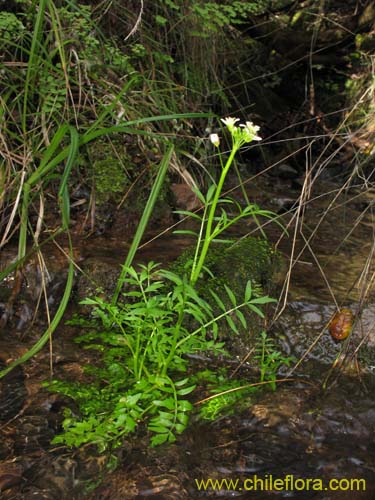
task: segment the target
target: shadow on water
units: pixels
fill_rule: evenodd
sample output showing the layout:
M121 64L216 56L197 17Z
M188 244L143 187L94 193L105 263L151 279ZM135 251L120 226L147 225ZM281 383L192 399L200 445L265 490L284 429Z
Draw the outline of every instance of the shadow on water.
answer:
M368 257L372 230L366 217L347 237L350 222L358 219L359 207L347 205L344 218L333 213L320 224L320 233L311 243L315 257L302 244L318 223L324 203L307 208L311 213L304 238L297 239L292 284L284 313L274 327L274 334L286 353L305 358L287 383L281 384L276 391L261 391L252 400L244 398L236 413L208 423L197 416L188 429L173 445L149 449L146 438L129 439L117 453L120 465L113 473L105 474L110 464L107 457L98 457L90 446L75 450L52 446L49 441L60 428L63 406L69 402L40 388L40 382L49 377L49 360L46 349L24 367L14 371L0 382L0 498L5 499L102 499L115 500L225 498L263 499L277 498L318 499L375 499L375 419L374 336L375 307L369 294L350 342L352 363L347 363L345 372L332 371L326 391L322 391L322 385L342 347L330 337L325 328L338 303L358 310L360 291L358 278ZM78 379L82 376L82 365L90 360L90 354L78 352L72 341L76 331L63 325L55 336L53 347L54 376L66 375ZM87 242L79 250L83 266L105 265L103 274L116 276L125 253L116 239L108 237ZM177 256L187 243L183 239L166 236L157 240L140 252L140 259L165 262ZM344 479L344 488L353 479L366 479L366 491L337 491L326 489L330 479ZM1 341L2 360L7 362L15 356L17 343L12 347L10 334ZM263 198L254 200L264 206L281 196L276 187ZM364 355L355 353L355 347L369 331ZM290 256L290 239L282 238L278 248ZM290 481L280 489L274 480L296 481L292 490ZM310 489L300 490L302 479L311 480ZM269 237L276 242L281 234L272 228ZM204 488L203 481L225 480L233 483L210 483ZM103 476L103 480L90 494L85 488L96 485ZM247 490L252 484L257 477L258 490ZM252 196L259 197L259 190L254 186ZM316 259L324 270L324 278L316 264ZM244 235L250 228L245 225L240 229ZM34 333L37 339L38 328L36 324ZM260 484L267 487L261 492Z

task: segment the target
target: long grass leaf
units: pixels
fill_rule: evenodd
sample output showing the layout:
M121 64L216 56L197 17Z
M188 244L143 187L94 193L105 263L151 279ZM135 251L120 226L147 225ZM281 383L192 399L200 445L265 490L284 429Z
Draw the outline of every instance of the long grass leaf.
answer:
M30 177L27 182L31 187L42 180L42 177L46 175L50 170L49 163L54 154L59 147L68 130L68 124L64 124L58 128L51 141L49 145L45 150L41 161L37 169L33 173ZM66 147L66 156L68 156L71 150L71 146ZM58 163L54 162L55 167Z
M27 112L30 96L33 90L33 85L36 79L37 71L36 63L38 59L38 52L41 45L42 29L47 1L48 0L41 0L38 2L34 2L34 5L38 5L37 10L36 18L34 26L33 35L28 63L27 71L25 80L23 105L22 120L22 129L25 135L27 131Z
M73 285L74 271L74 265L72 259L69 264L68 274L64 292L57 311L50 325L37 342L27 352L4 369L0 371L0 379L3 377L17 366L27 361L44 347L59 324L67 306L71 293ZM69 243L70 253L72 256L73 250L71 241L69 236Z
M141 118L134 120L129 121L125 121L120 125L116 125L112 127L102 129L103 131L108 130L107 134L108 133L115 132L116 130L120 131L125 127L137 126L143 124L161 121L169 121L181 119L204 118L210 118L214 116L212 113L175 113L177 114L158 115L149 117ZM84 136L90 136L94 132L96 132L95 127L96 129L97 124L100 124L101 120L95 122L93 126L88 130ZM110 111L113 106L112 102L109 106Z
M73 257L73 248L69 232L68 231L69 253L69 263L68 274L65 289L57 311L51 323L37 343L22 356L12 363L5 369L0 372L0 379L12 370L12 369L28 360L43 348L59 324L62 318L68 303L71 293L73 285L74 270ZM69 219L70 201L67 184L69 176L77 155L79 144L79 136L76 130L70 126L71 139L68 158L61 181L59 191L59 200L61 212L62 224L62 229L67 229L69 224ZM26 247L26 240L22 242L24 254ZM27 238L25 233L22 238ZM26 187L30 190L30 184ZM28 190L27 192L26 201L28 198Z
M138 225L136 233L130 247L114 292L112 299L112 304L115 305L117 301L127 270L131 265L136 252L138 248L150 218L156 201L164 181L164 180L174 148L173 144L170 144L161 162L158 174L152 188L150 195L148 199L140 221Z
M78 153L79 145L79 137L78 133L74 127L70 127L71 141L70 145L70 149L65 168L63 173L60 185L58 196L61 211L62 221L62 228L64 229L68 228L70 220L70 200L68 191L67 184L70 174L75 162Z

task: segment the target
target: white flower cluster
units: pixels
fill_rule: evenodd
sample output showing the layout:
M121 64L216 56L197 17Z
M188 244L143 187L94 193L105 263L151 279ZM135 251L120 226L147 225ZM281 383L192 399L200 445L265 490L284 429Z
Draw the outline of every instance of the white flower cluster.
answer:
M240 145L244 143L248 143L254 141L259 141L263 139L257 134L261 127L255 125L250 121L246 121L245 124L236 125L240 120L239 118L227 117L220 120L225 124L228 130L231 134L234 142ZM220 139L218 134L214 133L210 135L210 140L212 144L216 147L218 147L220 143Z

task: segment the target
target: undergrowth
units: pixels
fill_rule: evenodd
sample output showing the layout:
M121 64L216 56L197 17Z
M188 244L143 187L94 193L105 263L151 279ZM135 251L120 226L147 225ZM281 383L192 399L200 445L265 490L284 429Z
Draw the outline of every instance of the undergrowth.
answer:
M100 451L120 445L126 435L136 430L141 423L145 423L152 436L151 445L174 441L187 426L189 414L194 407L186 397L195 389L194 377L188 369L189 357L201 352L209 352L214 355L225 354L223 343L217 340L219 320L235 313L244 321L241 309L245 308L262 315L259 306L272 301L269 297L253 298L250 281L242 301L221 315L214 317L211 307L191 286L186 275L181 277L150 262L137 272L133 267L128 269L124 285L129 291L123 293L123 301L115 306L98 298L84 300L84 304L94 306L94 318L88 321L79 318L69 322L89 331L75 339L84 349L93 349L101 353L102 365L86 367L85 372L95 380L90 384L55 381L47 384L50 390L62 393L74 399L79 407L79 415L67 409L63 425L64 433L54 438L54 442L77 446L86 443L96 444ZM191 323L191 317L198 326L193 332L184 325ZM263 378L270 375L265 372Z
M205 264L211 243L224 245L232 242L222 237L224 232L241 218L263 216L272 218L272 213L262 210L252 203L243 208L228 198L221 198L223 184L236 154L243 145L261 139L257 134L259 128L250 122L238 126L236 118L225 118L224 122L232 138L232 149L225 162L221 157L222 171L218 183L211 186L205 197L200 191L195 190L204 205L202 216L184 211L199 221L200 229L192 234L197 238L194 255L181 274L161 268L153 262L139 266L139 271L130 265L140 239L136 235L121 273L111 302L96 297L83 300L83 304L93 306L93 322L88 323L90 331L76 340L88 348L100 351L103 365L99 367L90 367L86 370L95 380L90 384L72 383L56 380L46 384L50 389L72 397L79 405L79 415L67 410L63 424L64 433L55 437L53 442L77 446L86 443L96 444L100 451L119 446L125 436L133 432L143 423L151 434L151 445L173 442L187 426L189 413L194 407L186 397L196 389L188 368L189 357L207 351L213 355L224 354L224 344L217 339L220 321L225 320L233 334L239 334L234 317L245 330L249 327L243 309L263 318L261 306L274 301L268 296L254 296L251 279L247 281L242 298L237 295L224 283L222 290L209 290L219 312L215 315L212 306L198 291L197 283L208 275L215 278ZM262 347L260 357L261 382L268 380L274 390L276 374L281 364L288 362L275 351L271 342L264 333L261 337ZM220 144L218 135L213 133L210 140L217 149ZM234 205L238 213L225 210L228 205ZM87 322L78 318L78 324L82 327L87 326ZM218 400L217 405L225 406L229 403ZM145 215L151 208L151 200L145 209Z

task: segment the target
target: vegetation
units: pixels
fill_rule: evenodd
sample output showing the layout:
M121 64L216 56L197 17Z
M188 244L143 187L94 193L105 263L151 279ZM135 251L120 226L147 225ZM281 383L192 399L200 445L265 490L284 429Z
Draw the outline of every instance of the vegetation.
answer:
M247 321L241 309L247 308L259 316L264 316L259 306L273 301L267 296L253 297L251 280L247 282L244 297L240 300L224 282L224 289L230 301L230 308L226 307L218 292L210 291L221 313L215 316L209 303L197 293L196 284L204 271L213 274L204 266L209 248L213 243L224 244L228 241L217 238L230 226L245 216L273 216L253 205L241 209L237 203L239 214L230 217L225 209L221 208L220 216L216 217L217 207L234 203L229 198L221 199L223 183L236 154L243 145L259 138L256 134L259 128L248 122L244 125L236 126L238 119L228 118L223 120L233 139L232 150L223 166L218 184L212 184L205 197L197 190L196 192L203 204L203 216L187 213L201 223L198 233L194 233L197 241L193 259L182 275L162 269L152 262L140 266L140 272L130 265L133 254L139 243L138 232L130 250L111 303L98 298L84 300L83 304L94 306L94 314L99 320L89 322L91 331L78 340L103 353L104 368L90 368L89 373L95 377L94 383L88 386L80 384L55 381L48 385L50 389L63 393L78 401L81 414L78 418L69 413L63 423L65 433L55 438L53 442L79 446L83 443L95 443L102 452L110 445L114 447L121 445L123 436L135 430L140 422L147 421L147 427L154 435L150 441L154 445L173 441L186 427L188 420L187 413L194 407L185 397L196 388L186 373L188 357L198 352L210 351L214 354L223 353L223 343L218 342L218 323L223 317L235 334L239 332L231 316L236 316L243 328L247 329ZM277 369L286 361L275 352L270 355L271 345L263 334L262 353L260 358L261 382L269 380L274 389ZM219 146L219 138L216 134L210 138L215 146ZM152 210L153 192L144 214ZM122 288L126 289L119 303L119 295ZM192 330L187 327L192 324L197 326ZM139 229L144 227L142 218Z
M98 362L85 368L84 382L57 380L46 383L50 390L69 396L78 406L66 410L63 431L53 442L76 446L93 443L102 451L120 446L132 432L149 432L152 445L173 442L188 424L198 386L213 393L202 402L201 416L209 420L232 411L244 394L252 399L256 384L276 390L278 373L290 367L289 375L298 368L322 336L315 339L292 367L293 357L283 353L264 325L255 332L249 318L264 319L266 305L274 302L255 273L245 277L242 289L235 290L228 277L211 267L210 254L222 254L215 266L223 268L234 239L229 230L239 221L252 220L250 232L258 231L262 238L266 265L271 266L263 221L282 227L278 244L287 233L279 222L291 191L298 190L285 214L289 234L293 234L288 272L275 317L285 309L295 263L316 266L338 311L350 294L339 300L331 289L314 240L330 212L342 206L339 196L359 196L373 188L374 104L373 36L375 25L372 1L363 1L363 12L357 12L358 2L340 5L338 13L334 2L276 0L193 2L158 0L144 8L143 2L100 2L16 0L0 13L0 41L4 51L0 58L0 233L0 250L17 245L17 257L0 272L0 280L8 279L13 287L1 309L0 326L12 325L12 315L25 288L23 267L35 256L41 272L35 307L45 304L45 329L25 354L0 371L0 378L41 351L61 322L73 292L75 267L72 238L97 229L100 212L136 214L136 230L112 298L88 297L83 303L92 307L91 318L79 316L71 322L83 329L76 344L101 354ZM195 246L168 270L152 261L136 267L134 259L161 196L168 192L169 179L188 182L202 210L177 210L178 216L192 220L192 226L175 232L195 238ZM232 336L251 329L253 339L252 366L257 368L255 384L229 376L225 370L198 372L192 360L203 353L225 358L230 350L220 333L223 322ZM284 175L290 178L285 199L270 200L281 209L277 215L248 198L245 183L261 170L276 170L271 184ZM55 310L50 310L44 249L51 242L64 247L68 271L64 288ZM371 252L360 274L347 287L360 283L353 330L371 293ZM320 219L311 222L306 215L314 199L331 197ZM342 352L348 356L352 332L340 349L334 343L336 362L324 383L328 386ZM362 219L347 230L333 252L339 254ZM243 193L241 202L225 193L229 179ZM317 194L313 191L321 179L337 182ZM267 141L257 144L259 127L250 121L249 116L262 125ZM322 231L324 238L334 239L337 227ZM373 209L373 200L365 198L363 215ZM361 339L352 350L354 356L366 341ZM233 114L244 118L217 118Z
M269 337L264 330L258 337L256 342L254 359L256 360L260 374L259 383L249 384L247 380L236 379L229 377L225 369L218 370L214 373L209 370L196 374L196 379L201 382L205 382L213 395L208 397L201 401L200 414L204 420L214 420L223 414L228 415L241 411L244 407L248 406L251 399L260 390L264 389L264 383L276 391L276 381L281 368L288 368L295 359L291 356L285 356L279 350L273 339Z
M4 376L16 365L27 360L45 345L62 318L71 293L73 281L73 257L69 231L71 202L70 189L78 181L77 164L78 151L83 150L92 142L116 133L145 136L152 136L146 124L203 115L191 113L175 115L143 117L141 108L131 121L126 117L133 114L136 103L122 104L123 96L139 83L140 74L132 75L132 68L128 64L125 81L102 79L92 64L95 59L107 65L114 57L120 72L129 59L113 47L105 45L104 57L101 52L99 39L91 34L97 28L89 15L91 11L89 6L71 4L67 7L60 7L45 0L37 4L26 2L19 14L3 13L0 19L0 32L5 43L5 54L16 60L17 64L5 65L2 77L5 91L1 97L2 133L4 148L3 160L0 167L3 190L0 202L3 212L2 224L4 231L0 245L4 246L11 240L18 239L18 259L0 273L1 280L15 271L15 287L2 318L3 324L11 316L14 300L22 282L22 267L28 257L37 252L43 264L41 249L45 243L65 232L69 245L69 271L64 294L59 306L46 331L28 353L0 373ZM94 171L96 190L103 193L105 179L97 175L99 166L95 166ZM41 292L46 300L46 268L42 265L41 272L43 276ZM54 202L61 212L60 224L54 217L47 218L54 213ZM82 37L72 42L72 35L75 31ZM118 192L118 182L111 185L111 191ZM57 182L60 186L56 193L54 187ZM32 26L31 31L25 29L27 25ZM48 237L40 241L47 232ZM36 303L41 303L41 295ZM70 141L66 137L69 131Z

